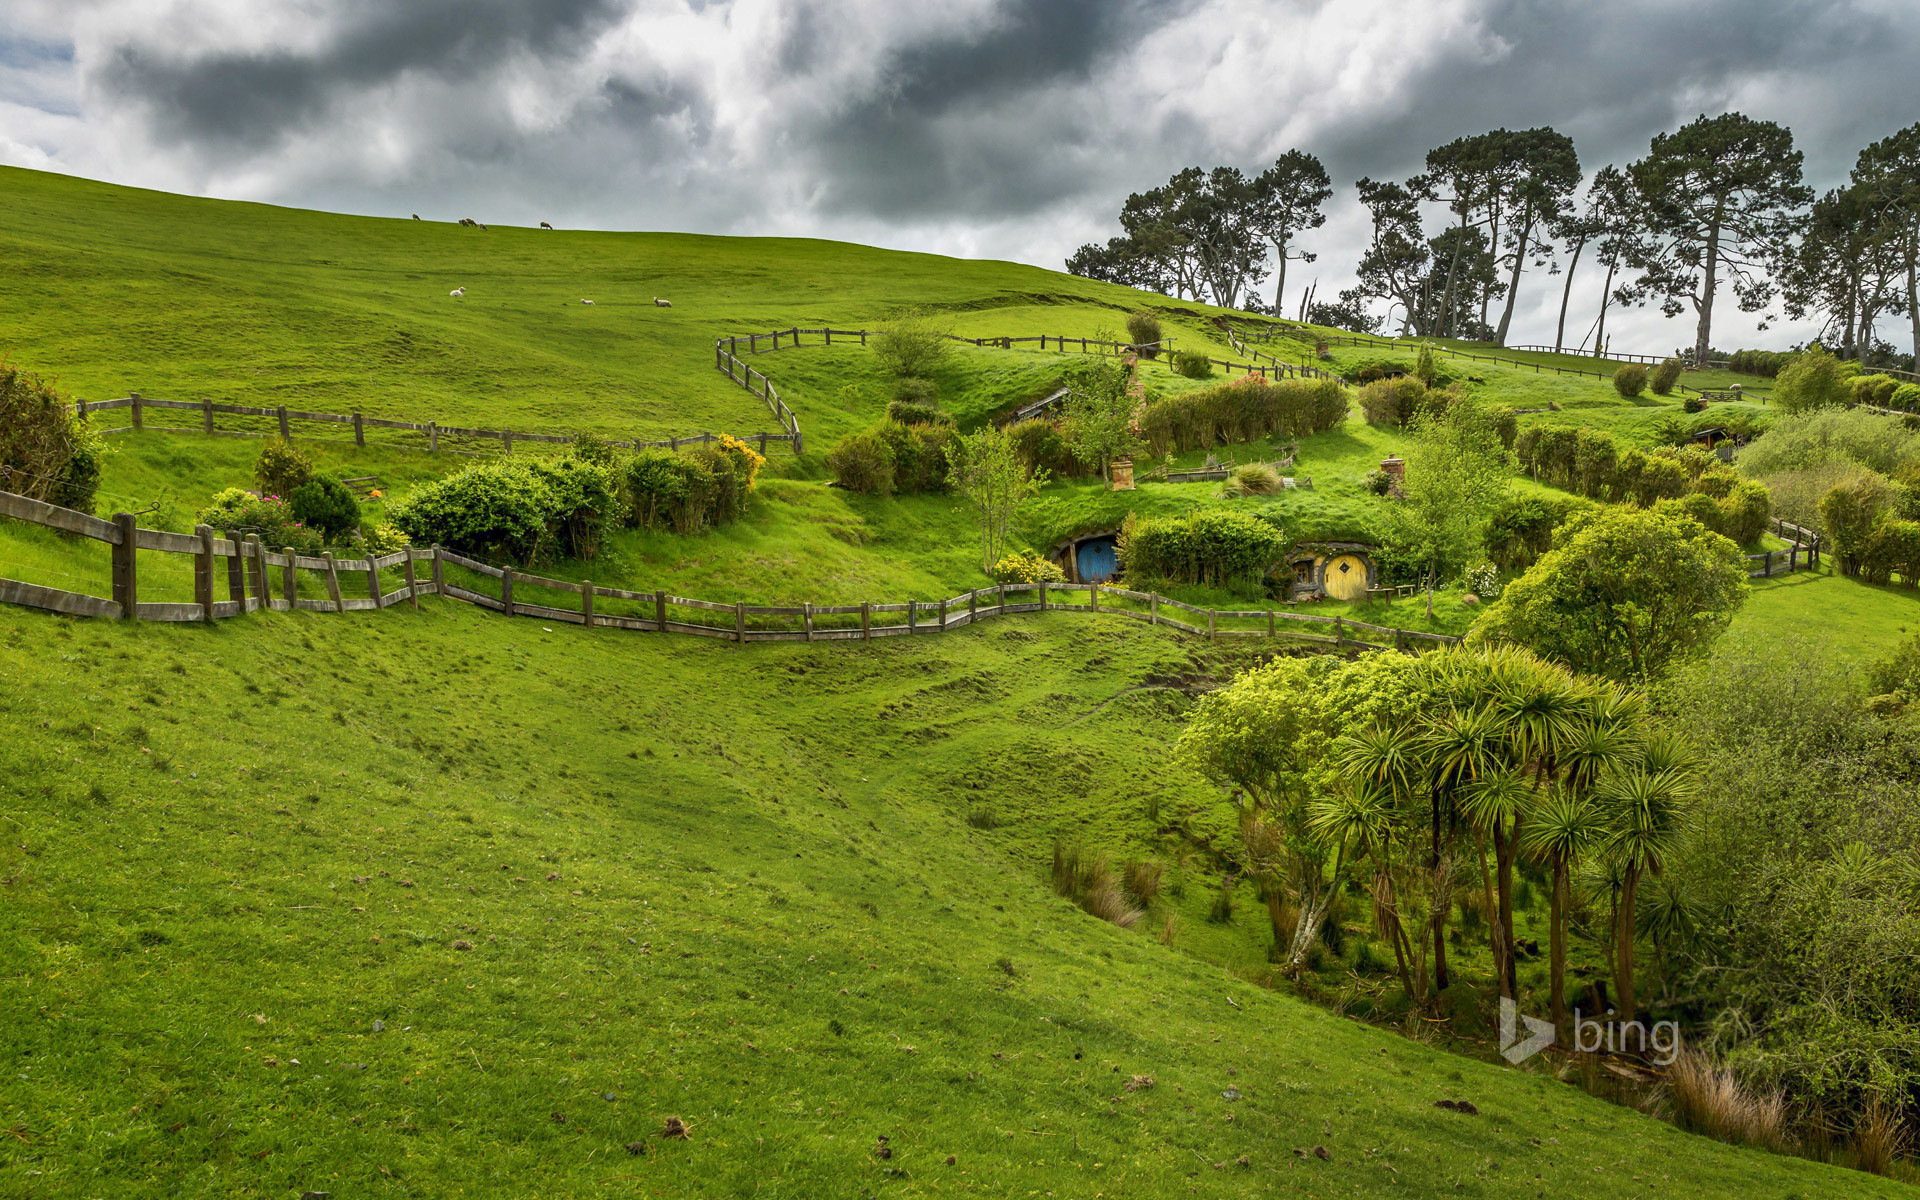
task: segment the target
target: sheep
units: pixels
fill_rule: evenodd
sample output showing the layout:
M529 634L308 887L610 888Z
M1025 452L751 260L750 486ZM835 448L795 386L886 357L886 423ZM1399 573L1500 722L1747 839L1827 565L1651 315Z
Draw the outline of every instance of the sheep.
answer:
M460 219L459 224L464 227L476 227L483 231L487 229L485 225L470 217L465 217Z
M543 221L539 223L542 229L552 230L554 228L550 223Z
M418 221L422 220L419 214L415 213L412 216L412 220Z
M594 300L582 298L581 303L582 305L591 306L594 304Z
M463 285L454 289L449 292L450 297L458 298L464 296L466 291Z
M652 298L652 302L656 307L667 308L672 308L671 302L660 298L657 295Z

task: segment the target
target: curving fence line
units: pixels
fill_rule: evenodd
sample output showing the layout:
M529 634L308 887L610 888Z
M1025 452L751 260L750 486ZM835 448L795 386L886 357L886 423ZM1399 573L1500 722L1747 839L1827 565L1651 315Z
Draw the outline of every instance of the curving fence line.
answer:
M200 526L190 535L139 528L132 514L119 513L110 521L15 494L0 492L0 515L105 543L112 549L110 598L0 578L0 602L72 615L177 622L212 621L259 611L368 611L434 594L510 615L595 627L700 635L733 642L856 640L946 632L993 616L1048 611L1104 614L1208 637L1265 637L1340 649L1405 651L1457 642L1454 637L1314 614L1206 609L1152 593L1095 584L1005 584L941 599L849 605L728 603L560 580L482 562L436 547L346 560L269 549L259 540ZM142 600L142 550L191 558L193 601Z

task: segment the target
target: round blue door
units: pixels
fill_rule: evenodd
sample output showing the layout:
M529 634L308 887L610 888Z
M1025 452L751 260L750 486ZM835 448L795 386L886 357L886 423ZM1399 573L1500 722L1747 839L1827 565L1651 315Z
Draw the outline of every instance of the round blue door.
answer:
M1102 537L1080 543L1077 548L1077 571L1081 582L1108 582L1117 576L1118 572L1115 539L1111 537Z

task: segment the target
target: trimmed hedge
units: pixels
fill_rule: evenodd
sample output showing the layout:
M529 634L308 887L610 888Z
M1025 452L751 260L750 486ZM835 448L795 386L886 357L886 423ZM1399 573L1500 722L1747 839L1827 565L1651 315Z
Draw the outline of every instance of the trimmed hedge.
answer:
M360 506L352 491L331 474L316 474L291 490L285 497L295 520L318 530L331 541L339 541L348 533L358 528L360 521Z
M1519 465L1534 478L1594 500L1654 507L1698 493L1719 507L1711 520L1688 508L1704 524L1744 546L1753 543L1763 533L1771 511L1771 495L1762 484L1740 478L1703 447L1689 445L1649 454L1633 447L1622 448L1609 434L1586 427L1537 425L1520 432L1514 447Z
M1007 430L1016 451L1030 475L1044 469L1052 479L1088 477L1096 473L1096 468L1080 460L1055 424L1043 418L1033 418L1014 424Z
M1211 449L1214 445L1244 442L1275 435L1302 437L1335 428L1345 420L1350 408L1347 390L1334 380L1294 380L1270 381L1258 376L1247 376L1225 383L1150 400L1138 415L1139 434L1156 457L1175 451Z
M618 469L627 524L645 528L665 528L684 535L737 520L756 484L757 473L765 461L756 451L728 435L716 443L677 453L663 448L642 449Z
M1129 586L1145 589L1160 581L1182 584L1209 584L1219 586L1262 579L1270 567L1285 554L1289 543L1278 527L1251 515L1228 509L1212 509L1183 517L1143 518L1131 513L1123 524L1118 541L1118 556Z
M868 431L845 438L828 453L827 465L837 481L846 489L869 494L912 494L946 491L952 457L958 452L959 434L952 424L906 425L891 419Z
M438 544L472 558L506 559L526 565L561 555L590 559L597 554L603 529L627 515L627 484L615 467L570 456L554 460L505 459L481 463L415 489L390 512L391 523L416 545Z

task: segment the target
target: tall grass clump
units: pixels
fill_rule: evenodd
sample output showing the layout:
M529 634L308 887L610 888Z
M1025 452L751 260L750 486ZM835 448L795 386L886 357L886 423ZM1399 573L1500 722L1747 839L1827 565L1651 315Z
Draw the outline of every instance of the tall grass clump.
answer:
M1759 1094L1747 1088L1730 1068L1717 1066L1704 1053L1685 1050L1669 1069L1668 1086L1676 1120L1682 1127L1729 1143L1751 1145L1777 1153L1785 1153L1791 1146L1784 1095L1778 1092Z
M1269 436L1303 437L1333 429L1345 421L1349 411L1348 391L1335 380L1296 380L1272 381L1249 375L1226 383L1150 400L1141 410L1138 418L1140 434L1156 457L1172 452L1212 449L1215 445L1250 441Z
M1677 357L1670 356L1654 367L1648 376L1648 387L1656 395L1665 396L1671 394L1683 371L1683 365Z
M1133 928L1143 914L1131 902L1121 882L1104 856L1086 852L1080 848L1055 842L1051 878L1057 893L1070 899L1089 914L1124 928Z
M1636 399L1647 389L1649 374L1644 366L1629 362L1617 368L1613 374L1612 383L1617 393L1625 399Z
M1158 356L1160 349L1158 344L1163 338L1162 326L1158 319L1149 312L1138 310L1129 315L1126 324L1129 339L1142 357L1152 359Z

